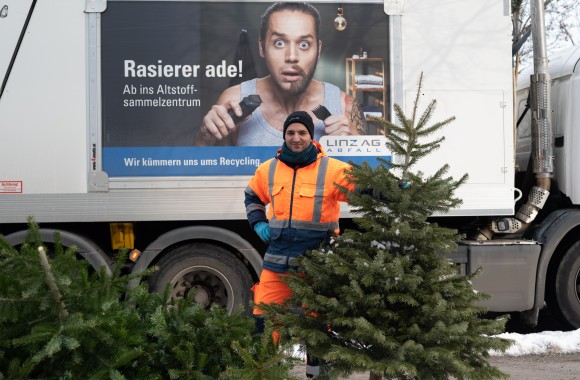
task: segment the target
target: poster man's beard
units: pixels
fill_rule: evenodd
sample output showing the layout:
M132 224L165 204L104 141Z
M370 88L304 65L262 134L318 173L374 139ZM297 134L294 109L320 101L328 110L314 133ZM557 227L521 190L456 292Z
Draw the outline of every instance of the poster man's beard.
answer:
M299 71L302 76L302 79L291 83L289 89L285 91L290 95L294 96L303 94L311 82L313 77L316 70L317 62L313 66L310 71L306 72L298 67L294 67L294 69Z

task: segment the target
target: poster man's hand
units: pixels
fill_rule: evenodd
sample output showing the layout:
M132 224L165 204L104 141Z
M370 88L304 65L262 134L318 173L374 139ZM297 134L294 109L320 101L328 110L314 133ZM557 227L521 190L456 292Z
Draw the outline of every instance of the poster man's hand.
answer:
M215 140L222 140L236 130L237 127L227 110L232 110L236 115L241 116L242 114L242 110L238 102L232 100L220 105L214 105L202 120L200 135L205 141L209 142Z
M330 116L324 120L325 130L326 135L342 136L353 135L357 135L359 134L356 128L352 125L347 117L343 115L335 115Z

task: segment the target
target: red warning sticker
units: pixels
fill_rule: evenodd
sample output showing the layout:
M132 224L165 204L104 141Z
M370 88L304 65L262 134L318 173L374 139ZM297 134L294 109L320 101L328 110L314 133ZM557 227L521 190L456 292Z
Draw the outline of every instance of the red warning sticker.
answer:
M0 180L0 193L22 193L22 181L6 180Z

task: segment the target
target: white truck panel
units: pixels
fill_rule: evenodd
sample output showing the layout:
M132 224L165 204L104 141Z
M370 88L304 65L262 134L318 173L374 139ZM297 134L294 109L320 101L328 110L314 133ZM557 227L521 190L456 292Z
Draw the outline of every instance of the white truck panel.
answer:
M412 90L421 71L425 73L427 80L425 89L458 90L511 90L511 15L505 12L505 1L493 1L479 0L473 1L449 0L439 1L435 7L432 3L419 0L407 0L403 20L404 81L408 90Z
M457 178L466 173L470 174L468 183L458 191L464 202L458 210L452 210L450 214L465 215L488 215L492 213L513 214L513 171L514 153L513 146L511 56L511 20L504 1L469 1L449 0L438 2L438 6L419 0L405 1L405 11L402 17L402 56L405 111L410 112L415 97L417 79L422 71L424 75L423 108L433 99L437 99L437 109L431 121L436 123L454 115L457 119L441 132L447 137L441 148L419 163L419 168L429 173L446 163L451 166L450 174Z
M32 18L0 102L0 124L4 137L9 132L10 138L0 138L1 162L10 163L1 165L0 180L21 181L21 189L23 194L36 194L83 193L87 190L86 99L85 25L84 2L73 0L64 0L56 2L37 2Z
M561 86L560 93L561 100L556 113L562 129L560 137L563 137L563 146L555 148L557 157L556 162L556 175L561 191L570 197L573 204L580 204L580 176L576 167L580 160L580 151L576 148L580 141L580 110L578 106L578 99L580 99L580 71L577 67L575 72L570 77L566 86ZM576 57L580 57L579 53Z

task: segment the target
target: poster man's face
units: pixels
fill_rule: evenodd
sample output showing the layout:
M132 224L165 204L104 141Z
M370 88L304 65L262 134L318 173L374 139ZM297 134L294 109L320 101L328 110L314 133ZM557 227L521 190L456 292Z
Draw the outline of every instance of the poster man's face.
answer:
M301 12L286 11L276 12L271 15L265 40L260 42L260 54L264 59L275 84L282 90L292 95L302 94L308 86L314 74L320 52L321 44L317 39L314 19L311 15Z

